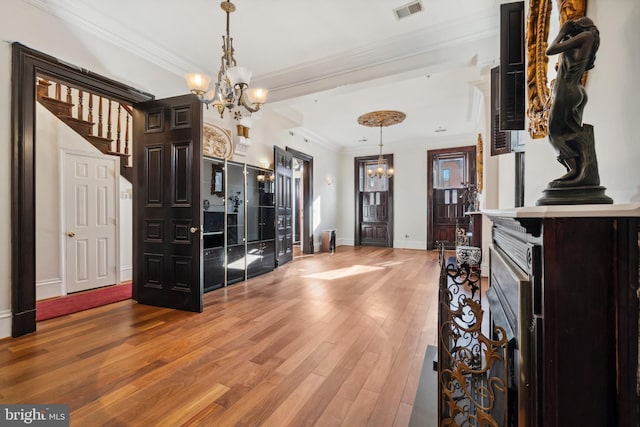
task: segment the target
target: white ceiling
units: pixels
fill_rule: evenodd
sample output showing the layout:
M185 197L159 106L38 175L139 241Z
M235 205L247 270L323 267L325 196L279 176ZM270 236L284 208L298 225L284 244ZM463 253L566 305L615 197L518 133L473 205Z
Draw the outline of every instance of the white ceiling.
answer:
M392 10L409 2L402 0L234 0L237 10L231 14L230 32L233 38L236 61L254 72L252 86L266 87L271 91L266 106L299 123L298 129L314 140L350 147L361 145L366 137L371 145L379 143L379 130L358 125L357 117L367 112L382 109L394 109L406 112L407 118L403 123L383 131L385 147L400 141L419 141L428 138L448 138L476 133L479 127L482 98L479 88L488 86L488 69L498 61L499 0L421 0L425 11L397 21ZM220 65L222 35L225 31L225 13L219 8L220 0L27 0L62 19L109 40L180 76L190 71L201 71L215 77ZM175 94L187 92L184 86L175 88ZM447 132L434 132L441 127Z

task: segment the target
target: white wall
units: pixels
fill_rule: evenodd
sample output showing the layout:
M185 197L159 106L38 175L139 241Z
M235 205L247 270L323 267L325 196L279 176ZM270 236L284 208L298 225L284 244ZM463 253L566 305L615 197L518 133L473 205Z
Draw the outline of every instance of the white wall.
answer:
M36 107L36 137L44 142L36 145L36 174L35 178L36 192L36 300L62 295L63 274L61 249L59 244L60 222L59 160L60 140L58 124L59 120L38 103Z
M131 183L121 176L119 178L119 246L119 270L120 268L119 281L122 282L132 280L133 276L133 201L132 196L133 192Z
M588 98L583 117L584 122L594 125L595 140L601 183L607 189L606 194L614 199L614 203L640 202L640 147L637 124L640 117L640 84L637 74L640 69L640 50L637 45L640 38L640 3L636 0L617 0L613 1L591 1L588 5L588 15L599 29L601 42L596 58L594 69L590 71L586 87ZM532 207L541 196L548 183L564 174L564 169L556 160L557 155L546 138L535 140L527 139L526 144L525 204ZM501 178L500 183L501 207L509 207L509 202L503 202L502 196L507 194L511 181ZM508 170L510 166L502 168L502 158L500 172Z

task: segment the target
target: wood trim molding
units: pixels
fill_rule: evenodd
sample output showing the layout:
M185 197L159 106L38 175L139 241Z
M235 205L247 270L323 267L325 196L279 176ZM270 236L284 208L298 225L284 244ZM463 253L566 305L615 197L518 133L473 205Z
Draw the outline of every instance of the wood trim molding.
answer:
M293 157L304 162L303 179L303 196L304 200L303 213L303 228L302 232L304 240L303 249L303 254L313 254L315 251L314 245L313 222L313 156L304 153L287 146L286 151L291 153Z
M551 103L551 92L547 78L548 66L548 59L546 52L548 45L550 20L552 9L552 0L530 0L526 26L527 40L527 91L528 103L527 112L530 136L534 139L543 138L548 134L548 115ZM556 0L560 16L560 26L568 20L582 17L586 15L587 0ZM587 78L583 76L583 85Z
M89 71L65 63L53 57L29 48L19 43L13 43L12 48L11 126L12 152L11 215L11 245L12 249L11 272L11 290L12 336L16 337L35 331L36 327L35 306L36 301L35 284L35 151L36 138L35 127L35 96L36 76L43 76L64 82L124 103L135 103L152 99L153 95L145 93Z

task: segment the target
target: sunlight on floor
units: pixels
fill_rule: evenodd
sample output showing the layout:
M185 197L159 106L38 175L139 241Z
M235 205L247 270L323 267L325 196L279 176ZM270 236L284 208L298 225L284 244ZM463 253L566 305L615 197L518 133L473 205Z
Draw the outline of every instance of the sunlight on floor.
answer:
M388 262L384 262L376 264L375 265L383 267L388 267L402 264L405 262L403 261L386 261Z
M358 265L353 265L353 266L340 269L326 271L326 272L317 273L303 276L303 277L308 278L327 280L333 280L351 276L359 274L382 270L385 268L381 267Z

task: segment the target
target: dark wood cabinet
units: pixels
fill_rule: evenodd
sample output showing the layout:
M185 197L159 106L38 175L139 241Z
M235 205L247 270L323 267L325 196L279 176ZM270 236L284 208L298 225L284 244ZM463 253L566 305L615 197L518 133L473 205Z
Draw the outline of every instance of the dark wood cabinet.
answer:
M211 248L203 250L203 259L204 271L203 275L204 279L204 292L208 292L224 286L224 276L225 264L224 249L221 245L220 247Z
M638 305L639 227L640 205L610 205L606 207L571 208L566 207L532 208L485 212L493 222L490 262L491 317L493 325L512 331L509 351L511 368L511 388L507 405L509 425L530 426L638 426Z
M247 276L252 277L272 271L274 269L275 259L275 241L273 240L251 243L247 244Z

